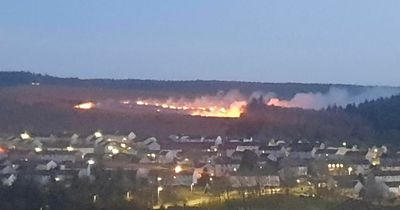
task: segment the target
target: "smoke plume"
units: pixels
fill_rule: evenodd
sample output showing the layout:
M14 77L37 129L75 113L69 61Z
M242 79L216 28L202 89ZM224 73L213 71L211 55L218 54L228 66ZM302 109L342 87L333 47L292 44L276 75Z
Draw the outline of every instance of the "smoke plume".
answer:
M292 108L293 107L298 108L319 110L334 105L343 107L349 104L355 104L357 105L367 100L374 100L380 98L386 98L400 93L400 89L396 88L375 87L367 88L361 92L357 94L350 94L348 90L341 88L331 87L327 93L297 93L292 99L288 100L281 100L277 98L271 98L266 100L267 105L272 105L276 106Z

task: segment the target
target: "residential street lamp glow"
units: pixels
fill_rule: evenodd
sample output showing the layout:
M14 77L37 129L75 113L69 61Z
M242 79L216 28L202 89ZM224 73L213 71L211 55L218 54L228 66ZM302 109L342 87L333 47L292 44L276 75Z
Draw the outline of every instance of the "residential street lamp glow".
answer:
M157 202L159 202L160 198L160 193L163 189L163 187L159 186L157 189Z
M102 137L102 133L100 131L96 131L94 134L95 137L98 138Z
M71 146L69 146L65 149L68 149L66 150L70 152L74 150L75 149Z
M35 152L42 152L43 151L41 147L36 147L34 148Z
M174 173L179 173L183 170L181 166L177 165L174 170L176 172Z
M87 162L88 165L87 170L87 176L90 177L91 175L91 166L95 164L95 161L93 159L89 159Z
M353 168L351 167L348 168L349 175L351 175L352 171L353 171Z
M113 154L118 154L119 152L120 151L116 148L113 148L112 151Z

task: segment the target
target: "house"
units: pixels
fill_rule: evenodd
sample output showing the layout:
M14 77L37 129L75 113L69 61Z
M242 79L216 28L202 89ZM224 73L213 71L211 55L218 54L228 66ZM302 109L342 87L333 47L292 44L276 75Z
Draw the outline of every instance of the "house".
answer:
M82 154L81 152L77 151L43 151L41 152L37 152L35 158L39 160L52 160L56 162L71 161L73 162L78 161L83 159Z
M290 146L290 148L289 157L299 159L312 159L317 149L317 147L314 147L314 145L310 143L295 143Z
M265 154L270 154L277 158L281 158L282 157L287 156L287 151L283 144L277 144L279 145L269 146L263 146L259 147L259 150L258 155Z
M190 186L194 183L193 180L193 170L185 170L174 174L172 179L171 181L171 185L174 186Z
M380 166L379 164L379 169L382 171L400 171L400 162L382 162L382 160Z
M262 170L258 170L250 172L239 171L234 173L229 177L228 178L231 184L231 187L236 188L242 188L259 187L260 189L278 187L281 185L279 175L275 173L268 173Z
M351 174L360 174L364 175L369 173L371 168L371 164L368 160L364 159L343 159L344 162L347 167L347 170L349 170Z
M346 145L346 146L335 147L333 148L338 150L336 154L340 156L342 156L346 154L347 152L351 151L356 152L360 150L358 149L357 145L350 146L352 147ZM328 149L332 148L333 147L328 147Z
M400 195L400 182L384 182L384 183L391 193L392 193L397 197L399 197Z
M92 143L76 143L72 144L71 142L67 141L59 141L61 142L48 143L44 143L43 148L48 151L78 151L82 153L82 155L85 155L90 153L94 153L94 144Z
M136 139L136 134L134 132L130 132L127 137L127 141L128 139L131 143L132 142Z
M355 199L359 198L362 190L365 190L363 184L359 181L357 176L335 176L333 178L335 185L340 193L341 194L347 197L349 197Z
M32 176L33 180L39 184L44 185L45 185L53 181L60 181L71 180L75 177L79 177L78 176L79 171L69 170L71 171L59 170L52 170L48 171L35 171L29 176Z
M281 179L284 180L292 180L298 178L296 177L307 176L308 174L308 161L301 159L289 158L285 158L281 160L280 159L278 169L279 167L279 174Z
M400 171L375 171L374 173L376 181L387 182L400 182Z
M58 165L55 161L51 160L50 161L46 160L38 162L35 168L35 170L43 170L48 171L56 168Z
M244 142L236 146L236 151L243 152L247 150L253 151L257 153L259 152L259 147L260 147L257 143L250 141L246 142Z
M350 151L345 152L343 156L339 157L346 160L350 160L353 161L351 160L357 161L362 160L366 160L366 156L367 152L363 151L352 151L348 150Z
M1 181L4 186L12 186L15 181L17 180L17 176L14 174L1 174L0 177Z
M181 151L179 150L162 150L164 151L160 151L160 152L157 156L157 162L161 164L164 164L173 163L175 158L177 157L177 154Z
M199 163L194 166L194 170L192 176L193 182L191 182L196 184L198 179L200 179L203 173L207 173L214 177L215 173L215 167L209 163Z
M18 170L19 166L15 164L9 164L11 165L6 165L0 166L0 174L16 174L17 172L17 168Z
M156 138L152 137L149 138L142 142L140 142L137 144L141 146L142 147L143 147L148 150L153 151L159 151L161 149L161 145L158 143Z
M232 159L228 157L220 157L215 160L215 175L216 177L227 176L234 172L235 172L239 169L241 161Z
M339 149L318 149L315 153L313 157L317 159L334 160L339 158L337 154L338 150Z
M22 150L11 149L8 153L8 160L12 161L19 160L28 160L32 159L35 155L34 151L30 150Z

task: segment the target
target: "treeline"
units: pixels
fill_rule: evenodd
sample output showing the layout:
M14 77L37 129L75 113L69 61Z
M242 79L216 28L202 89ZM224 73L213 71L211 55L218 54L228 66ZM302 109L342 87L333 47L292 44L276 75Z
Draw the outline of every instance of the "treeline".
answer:
M276 139L301 140L312 140L327 141L333 143L340 143L344 141L349 141L366 143L370 143L376 140L376 136L372 124L366 119L360 116L347 113L343 110L321 110L321 111L297 109L290 109L271 106L265 106L262 100L253 100L246 109L246 111L238 122L232 125L227 132L230 135L241 135L252 136L261 139L267 139L272 138Z
M264 106L263 100L253 100L248 106L240 121L230 127L227 133L234 135L258 136L261 138L266 136L272 138L280 138L296 140L306 139L311 140L325 140L339 143L343 141L351 141L359 143L367 143L399 145L400 135L400 96L395 96L385 99L381 98L373 101L367 101L357 106L353 104L346 107L332 106L320 111L297 109L287 109L278 107Z
M362 117L368 120L373 126L374 130L381 140L385 142L386 141L397 144L400 143L400 95L396 95L398 96L393 96L387 99L382 98L368 102L368 101L358 105L358 107L354 105L348 105L345 109L346 113L348 113Z
M39 74L35 74L28 72L0 72L0 87L4 86L27 85L36 82L46 85L56 85L76 87L95 87L117 89L130 89L148 91L161 91L187 95L206 94L214 94L218 91L228 91L234 89L240 90L244 94L249 95L256 91L269 92L275 93L282 98L287 99L292 97L297 93L302 92L306 93L311 92L319 92L323 93L328 92L331 87L344 88L350 92L355 94L361 92L365 87L361 86L351 85L314 84L290 83L270 83L250 82L228 81L205 81L201 80L185 81L173 81L151 80L129 79L122 79L118 80L112 79L90 79L68 78L62 78Z

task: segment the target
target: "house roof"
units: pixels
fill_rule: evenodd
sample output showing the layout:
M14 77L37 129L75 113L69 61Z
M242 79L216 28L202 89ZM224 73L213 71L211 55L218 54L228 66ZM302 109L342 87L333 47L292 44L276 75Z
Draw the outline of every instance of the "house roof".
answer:
M338 150L336 149L321 149L317 150L315 154L319 155L322 154L320 155L331 154L336 154Z
M358 177L353 175L354 176L336 176L332 178L337 182L337 183L339 187L344 188L354 188L357 183L359 182Z
M196 149L203 150L211 148L214 144L215 143L209 142L174 142L170 141L168 142L164 142L161 144L161 148L164 149L176 149L187 150Z
M263 145L265 146L260 146L259 150L270 151L278 151L282 149L283 145L277 145L273 146Z
M314 146L313 144L309 143L296 143L291 145L291 152L311 152L313 150Z
M217 163L215 164L240 164L241 161L239 160L235 160L228 157L221 157L217 158L215 162Z
M374 175L379 177L380 176L400 176L400 171L377 171L373 173L375 174Z
M276 170L268 170L257 168L255 168L255 169L251 171L247 170L237 170L237 172L230 172L231 176L278 176L278 171Z
M78 151L43 151L35 154L40 155L75 155L80 152Z
M386 186L387 185L388 187L395 188L399 188L400 186L400 182L384 182Z
M302 159L292 158L286 157L288 158L284 158L279 161L279 166L280 168L287 167L303 167L308 166L309 161Z
M347 157L358 158L365 158L365 156L367 152L359 151L348 151L343 155Z
M368 160L364 159L344 159L343 162L344 162L351 165L371 165L371 164Z

